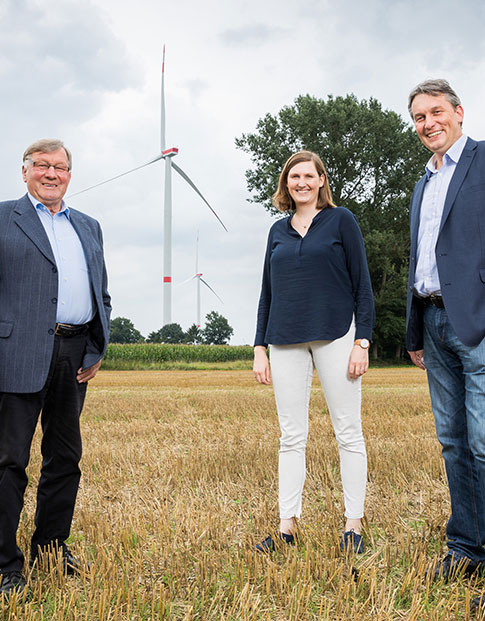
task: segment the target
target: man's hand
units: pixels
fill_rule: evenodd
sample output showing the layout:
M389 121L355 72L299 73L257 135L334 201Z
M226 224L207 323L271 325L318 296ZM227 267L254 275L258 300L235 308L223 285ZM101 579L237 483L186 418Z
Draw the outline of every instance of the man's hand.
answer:
M255 378L259 383L264 384L270 384L271 380L269 362L266 352L266 348L262 346L254 346L254 356L253 371Z
M78 371L77 378L78 383L85 383L94 378L101 365L101 359L98 362L84 370L81 367Z
M408 351L409 354L413 363L418 367L423 370L426 370L426 367L424 363L424 350L419 350L415 351Z
M348 371L350 379L356 379L364 374L368 370L369 364L369 360L368 349L364 349L359 346L361 345L354 345L354 346L351 352L349 363Z

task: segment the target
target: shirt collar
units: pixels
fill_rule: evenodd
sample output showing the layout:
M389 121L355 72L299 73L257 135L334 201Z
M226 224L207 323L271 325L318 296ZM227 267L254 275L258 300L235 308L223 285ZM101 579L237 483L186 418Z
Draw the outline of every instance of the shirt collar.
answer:
M463 151L468 138L464 133L448 150L443 157L443 162L445 165L452 162L452 163L457 164L460 158ZM433 154L426 164L426 173L428 180L430 176L438 171L435 164L435 155Z
M31 202L36 209L49 212L48 208L39 201L33 197L29 192L28 196ZM58 213L63 213L70 221L70 210L63 200L61 203L61 208Z

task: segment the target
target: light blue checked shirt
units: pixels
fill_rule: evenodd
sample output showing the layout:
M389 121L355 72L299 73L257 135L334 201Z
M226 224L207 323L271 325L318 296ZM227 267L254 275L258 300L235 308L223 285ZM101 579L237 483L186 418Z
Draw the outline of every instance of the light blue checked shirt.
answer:
M417 258L414 287L416 292L422 296L428 296L433 293L440 293L441 289L437 267L435 249L439 232L444 205L449 186L457 164L461 156L467 140L467 136L463 135L448 149L443 158L443 164L440 169L436 168L434 154L426 164L426 173L428 180L425 186L421 205L417 252Z
M87 323L94 317L93 304L88 269L82 245L76 232L70 221L69 209L63 201L61 210L53 216L46 207L29 194L28 195L47 234L55 259L58 271L57 322L78 325Z

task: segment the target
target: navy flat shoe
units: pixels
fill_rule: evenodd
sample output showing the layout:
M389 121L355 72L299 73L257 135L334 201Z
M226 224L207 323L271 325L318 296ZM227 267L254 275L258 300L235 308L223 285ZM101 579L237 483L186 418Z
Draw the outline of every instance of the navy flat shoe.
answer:
M260 553L268 553L272 552L276 549L276 545L281 542L290 545L294 545L295 541L294 535L284 533L280 532L278 536L278 540L276 543L270 535L269 535L260 543L255 546L255 550Z
M363 537L359 534L355 533L353 529L345 532L342 539L340 543L340 551L345 552L352 549L354 553L359 554L364 553L365 549Z

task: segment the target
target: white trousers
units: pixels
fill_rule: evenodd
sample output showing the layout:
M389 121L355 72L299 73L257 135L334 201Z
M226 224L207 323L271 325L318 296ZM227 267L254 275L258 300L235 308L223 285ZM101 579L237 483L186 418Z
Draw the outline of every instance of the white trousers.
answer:
M300 518L303 488L306 474L305 451L308 432L308 411L314 365L317 370L327 403L339 450L341 475L344 494L345 516L350 519L363 517L367 472L367 459L361 423L361 379L351 380L348 374L348 364L354 341L355 327L354 324L346 335L333 341L319 341L290 345L270 345L271 370L281 434L279 456L279 503L281 519Z

